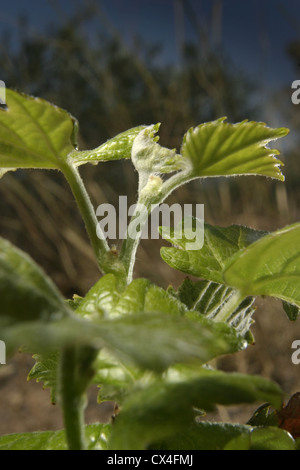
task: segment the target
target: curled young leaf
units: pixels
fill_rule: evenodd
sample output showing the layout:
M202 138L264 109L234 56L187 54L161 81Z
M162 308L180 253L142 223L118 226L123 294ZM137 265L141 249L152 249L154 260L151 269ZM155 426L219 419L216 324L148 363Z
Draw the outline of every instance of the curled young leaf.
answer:
M160 124L156 124L147 127L140 132L134 141L132 149L132 160L134 165L138 172L145 172L150 174L161 173L170 173L181 169L183 164L182 156L176 154L176 151L161 146L157 143L158 137L154 135L158 132Z
M131 156L131 151L133 143L138 134L146 127L144 126L140 126L133 128L119 134L98 147L94 149L81 151L75 149L70 155L68 160L78 166L87 163L94 163L122 159L129 159Z

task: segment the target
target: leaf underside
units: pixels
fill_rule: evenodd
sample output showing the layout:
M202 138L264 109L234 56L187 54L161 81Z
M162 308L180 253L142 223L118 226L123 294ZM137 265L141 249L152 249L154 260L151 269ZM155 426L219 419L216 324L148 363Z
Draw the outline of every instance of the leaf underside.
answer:
M236 292L236 290L221 284L216 283L209 281L202 280L194 282L186 278L175 294L174 292L175 297L187 305L190 310L196 311L210 320L218 322L223 310ZM236 330L241 336L245 337L249 331L253 322L252 318L256 308L253 306L255 298L247 296L233 312L225 322Z

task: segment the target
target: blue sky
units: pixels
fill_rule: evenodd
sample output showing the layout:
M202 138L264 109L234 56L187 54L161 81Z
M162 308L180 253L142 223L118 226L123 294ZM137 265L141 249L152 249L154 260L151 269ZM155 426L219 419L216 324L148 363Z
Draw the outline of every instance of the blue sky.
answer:
M300 0L293 0L223 0L220 21L213 24L221 37L226 52L236 65L242 68L250 77L259 78L265 87L290 86L291 82L300 77L300 66L298 77L297 71L286 54L286 47L289 42L299 38L300 30ZM162 45L160 60L167 62L177 62L179 58L179 46L182 39L196 39L195 29L188 17L182 15L183 10L179 0L95 0L110 22L122 35L128 44L132 44L134 38L138 35L147 41ZM18 19L21 15L27 17L30 34L43 34L50 24L63 23L64 19L69 18L81 5L85 4L86 0L28 0L24 1L10 0L0 4L0 32L9 31L16 45L19 37L18 30ZM212 30L212 6L218 3L213 0L188 0L194 10L193 21ZM90 24L90 33L96 32L99 27L99 21L95 21Z

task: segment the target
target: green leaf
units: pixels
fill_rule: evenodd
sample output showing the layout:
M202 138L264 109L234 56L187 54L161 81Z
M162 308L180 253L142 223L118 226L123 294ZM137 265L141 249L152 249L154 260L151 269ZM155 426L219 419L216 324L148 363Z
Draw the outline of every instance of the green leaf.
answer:
M276 297L299 307L300 307L300 224L298 223L269 234L242 250L232 257L224 271L224 279L226 284L239 289L242 295L264 295Z
M293 305L293 309L284 304L288 314L294 319L298 314L296 308L300 306L300 291L299 287L300 273L300 224L293 225L269 234L265 232L252 230L246 227L233 226L225 228L213 227L205 224L205 241L202 250L189 251L185 250L186 239L178 240L170 236L168 240L182 248L161 248L161 254L163 259L172 267L186 273L232 287L240 292L241 297L264 295L277 297Z
M230 440L224 447L223 450L230 451L237 450L241 451L250 450L251 444L251 436L250 432L244 432Z
M156 315L139 316L143 324L135 333L120 327L120 336L115 321L112 325L115 335L113 339L116 343L115 347L107 346L108 350L103 348L99 354L96 367L97 371L94 382L101 386L99 394L100 399L114 399L120 401L129 393L133 386L135 381L141 378L141 371L149 369L157 372L161 372L176 363L187 363L193 365L207 362L217 356L240 350L246 347L246 343L241 336L237 335L234 330L223 323L216 324L204 318L196 316L194 312L188 312L185 319L179 317L176 321L176 316ZM124 317L127 324L135 319L134 315L131 321ZM131 365L138 365L139 369L134 369ZM117 323L123 324L122 318ZM158 328L153 328L156 321ZM135 343L131 340L135 336ZM122 362L116 360L117 356Z
M36 362L31 370L28 375L28 380L36 380L36 382L43 382L43 388L50 388L51 392L50 395L52 404L56 404L57 400L58 376L59 355L59 351L53 351L46 354L33 356Z
M190 362L205 363L220 355L238 351L246 347L246 341L226 324L216 324L191 312L188 316L183 317L175 315L157 313L134 315L103 321L98 325L93 323L93 332L97 338L98 334L102 345L106 347L114 355L126 363L136 364L141 368L161 372L175 363Z
M99 349L105 348L115 357L127 364L133 364L143 370L151 370L157 372L161 372L177 362L189 363L196 362L205 363L217 356L238 351L246 347L245 341L232 329L224 324L217 325L204 318L198 317L185 318L175 315L158 313L150 314L144 314L124 316L113 320L103 320L99 323L92 322L71 316L57 321L45 322L38 320L5 325L1 324L1 338L14 350L21 345L30 350L44 354L56 348L73 344L94 346Z
M97 349L105 348L115 357L127 364L133 364L143 370L161 372L177 362L182 363L205 363L217 356L238 351L246 347L246 341L226 324L216 324L204 318L198 317L183 318L176 315L157 314L146 314L132 315L111 320L102 320L99 324L92 322L71 317L55 322L45 323L40 321L34 322L25 322L1 328L1 336L7 344L16 347L23 345L28 349L44 353L55 348L74 344L81 345L94 345Z
M111 318L131 314L136 314L144 312L148 313L152 312L173 313L183 313L186 309L184 305L163 289L151 283L149 280L141 278L133 280L126 288L118 285L117 278L112 274L107 274L100 279L90 290L80 303L76 313L84 317L96 320L102 317Z
M252 429L250 426L225 423L209 422L197 422L199 423L194 423L185 430L168 439L153 444L151 447L156 450L188 450L192 451L203 450L223 450L227 444L246 435L248 437L247 442L249 448L250 438L249 436Z
M107 317L118 302L120 296L117 278L114 274L106 274L100 278L100 279L89 291L81 301L78 308L76 310L76 314L91 320L96 320L102 317Z
M126 360L131 361L143 368L159 371L163 370L176 361L189 361L196 358L206 362L217 355L238 350L245 346L243 340L229 328L224 338L225 330L220 330L207 320L198 318L196 322L177 314L172 310L178 302L162 290L150 287L150 297L146 297L148 310L153 307L151 297L155 297L159 294L171 298L170 303L166 302L164 308L171 313L154 313L134 314L113 320L109 319L94 323L75 316L50 280L28 256L5 240L0 239L0 295L2 300L0 308L1 338L15 348L21 344L38 352L72 343L85 344L94 344L99 348L106 347L113 353ZM140 307L144 301L145 288L150 284L144 280L137 280L124 291L139 299L137 303ZM111 274L105 281L113 281ZM126 299L124 310L129 304ZM136 312L136 305L132 310ZM80 309L84 300L80 304Z
M263 428L264 427L254 429L251 434L251 439L250 450L288 450L296 450L296 446L295 441L289 433L281 429L273 427L269 427Z
M284 178L278 166L282 163L275 157L280 151L267 147L268 143L284 136L289 132L287 128L281 128L273 129L260 122L251 122L245 121L235 124L230 124L225 121L226 117L214 121L202 124L195 128L190 129L185 135L181 151L182 155L190 162L192 175L195 177L222 176L249 174L262 175L278 179L283 182Z
M261 377L232 373L225 373L217 371L210 371L202 369L195 378L183 382L176 380L172 382L165 382L158 380L151 384L147 384L131 394L123 404L122 410L112 430L109 448L115 450L147 449L150 445L185 431L192 424L194 417L193 407L206 410L213 410L215 404L229 405L243 403L253 403L257 401L268 401L275 407L280 408L282 401L282 392L277 385Z
M0 238L0 321L1 339L5 341L8 355L12 354L17 348L22 347L32 353L45 353L61 346L76 342L90 341L91 333L87 332L82 336L82 324L77 319L51 280L29 256L6 240Z
M13 323L6 317L4 319L0 317L0 323L1 337L5 341L9 355L15 352L18 347L28 352L41 355L47 355L49 351L76 344L83 346L95 342L99 348L102 345L99 333L98 336L93 332L92 323L80 320L73 316L62 318L45 321L41 318L33 321L25 321Z
M119 134L98 147L92 150L87 150L83 151L75 150L69 155L69 160L73 163L78 166L87 163L96 163L100 161L106 161L122 159L129 159L131 156L131 151L133 143L138 134L147 126L139 126L134 128L133 128Z
M127 396L131 391L136 380L140 378L144 373L133 367L128 366L128 364L125 365L115 358L114 356L104 349L102 349L99 354L95 366L96 372L93 381L99 387L98 400L99 403L107 400L112 400L119 403L119 404L123 402L125 396Z
M223 312L226 307L232 298L237 293L234 289L220 284L202 280L194 282L187 277L174 295L191 310L195 310L206 317L215 321L222 321L223 317ZM233 327L243 336L247 334L252 323L252 317L255 311L253 304L255 299L251 296L242 301L225 322Z
M214 357L219 347L225 347L225 352L245 347L241 337L225 326L218 326L209 320L189 312L187 307L175 296L145 279L135 279L124 289L119 289L114 274L107 274L100 279L81 302L76 312L85 318L93 320L98 323L101 328L101 338L105 339L106 328L113 329L114 334L107 346L111 352L115 349L111 347L111 341L115 344L115 348L119 353L123 350L126 357L128 353L126 348L130 345L132 352L137 348L136 357L140 366L145 368L148 361L162 364L158 367L166 368L163 364L165 359L171 364L167 358L169 354L174 355L178 354L177 360L182 360L185 355L183 348L189 343L188 349L196 347L198 351L195 355L206 362L212 353ZM249 323L248 318L249 308L243 307L243 320L239 322L241 329L236 328L240 334L244 333L243 328ZM238 313L231 318L235 327L239 317ZM219 343L221 337L226 342L229 349ZM113 324L108 321L113 318L120 319ZM130 341L130 337L135 337L135 342ZM206 354L204 348L206 343L208 349ZM142 326L138 331L139 321ZM211 348L215 341L215 348ZM156 367L153 363L150 368ZM210 335L206 330L211 330ZM150 342L150 336L154 335ZM126 341L128 336L128 346ZM169 318L170 314L173 318Z
M7 109L0 109L0 167L3 173L6 169L27 168L59 169L69 153L76 147L77 122L70 114L63 110L44 100L16 92L8 89L7 92Z
M171 296L163 289L151 283L148 279L137 279L131 282L121 295L119 299L111 313L112 316L117 316L127 314L142 313L140 312L151 313L160 312L166 314L180 314L187 310L184 305Z
M227 227L218 227L205 224L204 229L204 244L202 250L185 250L186 244L191 242L183 237L178 240L174 235L174 231L170 230L170 235L168 238L164 230L161 231L164 238L180 248L175 248L163 247L161 250L161 255L164 261L172 267L185 273L212 281L220 284L224 283L223 272L228 261L235 253L251 244L265 235L265 231L258 231L244 226L234 225Z
M162 312L166 314L184 314L187 310L183 303L176 299L163 289L152 284L149 288L145 297L145 301L144 310L147 312Z
M69 310L63 298L53 283L29 256L4 239L0 238L0 319L4 317L9 323L35 320L40 319L44 321L55 320L62 318L68 314Z
M253 415L250 419L247 424L251 425L252 426L274 426L278 427L279 422L277 414L277 413L268 403L262 405L255 411Z
M269 427L253 428L252 426L223 423L200 422L191 426L186 431L153 446L154 449L165 450L295 450L295 442L290 435L281 429Z
M67 446L64 431L47 431L45 432L38 432L18 434L13 434L4 436L0 436L0 450L41 450L45 451L50 450L67 450ZM107 450L107 440L110 433L110 425L104 424L93 424L85 427L85 433L87 444L87 450Z
M282 302L283 308L284 310L287 315L289 320L292 321L296 321L298 318L300 314L300 307L299 307L296 305L294 305L285 301Z

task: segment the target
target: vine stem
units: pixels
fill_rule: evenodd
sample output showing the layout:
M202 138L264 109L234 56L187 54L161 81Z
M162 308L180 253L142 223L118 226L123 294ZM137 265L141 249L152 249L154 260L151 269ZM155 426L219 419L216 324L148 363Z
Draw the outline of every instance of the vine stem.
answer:
M101 233L95 213L95 211L77 168L70 163L66 162L61 169L70 186L85 224L85 226L95 253L98 264L101 271L104 271L104 267L107 254L110 250L103 233L101 238L98 237L97 230Z
M157 194L150 194L146 196L143 193L143 188L140 192L139 198L136 209L130 221L130 224L135 222L138 217L139 220L140 230L136 231L136 235L134 238L129 235L129 230L127 230L127 234L121 248L120 259L125 267L128 285L132 281L137 249L139 244L144 226L149 216L156 206L164 202L167 197L176 189L185 183L194 179L190 171L188 171L182 171L174 175L165 181ZM147 211L139 213L139 205L146 207ZM145 189L145 182L144 187Z
M61 405L63 412L64 426L66 434L66 438L69 450L85 450L84 427L84 413L86 405L86 398L84 393L78 389L77 378L77 358L76 351L71 347L62 349L60 363L60 395Z

